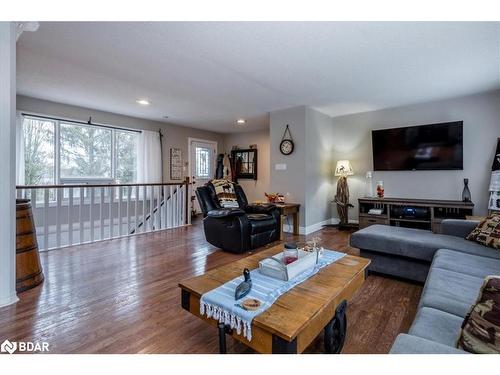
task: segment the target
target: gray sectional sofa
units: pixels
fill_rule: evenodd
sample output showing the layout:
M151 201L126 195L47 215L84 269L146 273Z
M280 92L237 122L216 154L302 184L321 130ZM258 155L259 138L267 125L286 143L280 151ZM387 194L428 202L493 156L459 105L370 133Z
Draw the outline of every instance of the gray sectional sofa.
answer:
M462 323L471 306L475 303L484 278L489 275L500 275L500 251L464 239L478 223L474 221L458 220L444 220L443 225L443 235L421 230L375 225L356 232L351 237L351 246L360 248L362 256L372 259L371 271L407 278L418 281L426 280L417 314L408 334L399 334L390 353L408 354L420 353L465 354L462 350L456 349L456 343ZM414 265L417 270L411 270Z

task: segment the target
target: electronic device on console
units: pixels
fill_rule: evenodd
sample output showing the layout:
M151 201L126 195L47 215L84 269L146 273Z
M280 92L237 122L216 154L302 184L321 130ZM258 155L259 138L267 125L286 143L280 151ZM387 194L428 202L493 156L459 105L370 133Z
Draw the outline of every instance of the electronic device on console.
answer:
M411 206L393 206L391 209L391 218L408 219L418 219L422 220L429 219L430 215L429 208L425 207Z

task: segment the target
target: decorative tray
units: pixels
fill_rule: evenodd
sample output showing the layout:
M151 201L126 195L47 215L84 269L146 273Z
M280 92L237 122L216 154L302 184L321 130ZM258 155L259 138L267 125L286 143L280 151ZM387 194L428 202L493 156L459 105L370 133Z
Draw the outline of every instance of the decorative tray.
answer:
M267 276L286 281L291 280L306 270L314 267L317 263L321 254L317 251L311 252L300 250L298 250L298 259L289 264L285 265L283 261L284 253L279 253L269 258L267 258L259 262L259 272Z

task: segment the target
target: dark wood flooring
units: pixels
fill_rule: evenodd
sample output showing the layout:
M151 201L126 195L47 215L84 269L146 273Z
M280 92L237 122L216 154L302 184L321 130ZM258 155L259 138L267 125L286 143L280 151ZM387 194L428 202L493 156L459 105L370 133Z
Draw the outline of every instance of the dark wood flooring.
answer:
M5 339L13 341L49 341L51 353L218 353L216 329L184 311L180 306L180 291L177 285L179 281L248 255L235 255L218 250L205 241L201 224L198 220L193 226L51 251L41 255L46 280L43 285L19 295L20 302L0 309L0 343ZM343 353L387 353L398 333L407 331L414 317L421 292L421 286L393 279L370 275L363 286L348 305L348 334ZM330 228L325 228L311 236L320 236L325 247L357 255L357 250L348 246L349 233ZM251 351L242 344L228 338L228 352L233 353L246 353ZM309 354L323 352L322 337L318 337L308 349ZM287 240L305 238L288 235Z

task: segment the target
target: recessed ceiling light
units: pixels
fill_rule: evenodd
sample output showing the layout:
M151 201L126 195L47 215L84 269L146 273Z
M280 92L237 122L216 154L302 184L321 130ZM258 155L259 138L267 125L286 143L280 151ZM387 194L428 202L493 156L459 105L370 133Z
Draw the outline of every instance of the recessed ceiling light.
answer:
M242 119L238 119L237 122L237 124L245 124L246 122L246 120Z
M168 119L170 117L167 115L161 116L165 119Z
M141 105L150 105L150 101L146 99L136 99L136 102Z

